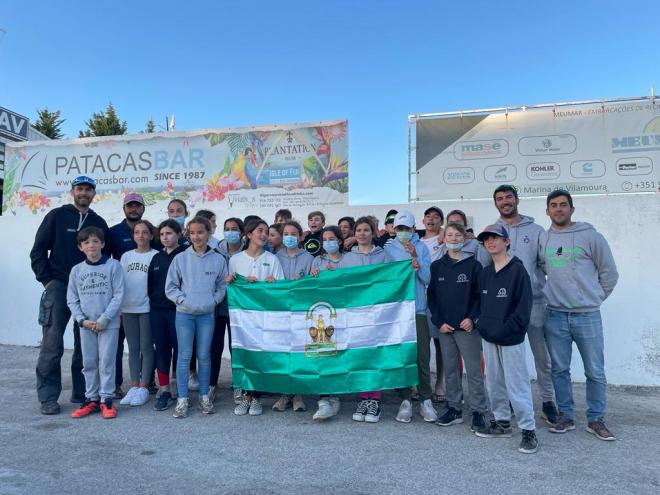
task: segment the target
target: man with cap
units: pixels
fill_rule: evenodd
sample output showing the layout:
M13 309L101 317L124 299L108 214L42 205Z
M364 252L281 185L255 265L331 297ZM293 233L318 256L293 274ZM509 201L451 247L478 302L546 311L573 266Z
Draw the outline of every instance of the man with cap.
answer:
M145 202L143 196L137 193L129 193L124 196L123 205L123 210L125 217L123 221L111 227L109 241L112 257L119 261L124 253L136 249L137 245L133 239L132 230L136 222L142 219L145 211ZM121 387L123 383L123 363L124 345L125 335L122 323L119 330L118 342L116 360L116 367L115 384L116 386L115 395L116 400L122 398L123 394Z
M387 213L385 219L385 231L379 231L379 237L374 240L374 244L383 248L389 240L396 238L396 234L393 227L394 219L398 211L394 209L390 209Z
M518 426L522 431L522 439L518 450L523 453L536 453L538 446L535 430L535 422L531 386L526 361L525 335L530 321L533 299L530 277L521 260L509 254L510 241L508 231L501 225L493 224L485 228L478 238L492 258L492 263L482 270L479 283L480 291L480 313L476 321L476 328L481 336L486 365L485 380L494 418L485 428L475 431L476 436L487 438L512 437L510 405L515 413Z
M36 368L37 388L38 398L41 404L41 413L47 415L60 413L59 397L62 389L61 364L64 349L63 336L71 315L66 299L69 275L72 267L85 259L85 255L77 248L77 234L82 228L93 226L102 229L105 235L109 237L109 231L106 221L90 209L96 190L96 183L91 177L79 176L72 181L71 194L73 198L73 204L68 204L51 210L44 218L36 233L34 245L30 253L31 266L36 278L45 288L39 308L39 322L42 327L42 340ZM74 350L71 363L72 389L71 402L82 403L85 398L85 383L82 371L82 356L80 344L80 330L76 321L73 325L74 339ZM105 254L109 254L109 248Z
M554 400L554 388L551 375L551 361L546 342L543 325L545 306L543 291L545 283L545 274L541 271L538 261L538 254L539 238L544 232L544 228L535 223L533 217L523 215L518 212L519 199L515 187L505 184L496 188L493 194L494 203L500 215L496 223L506 229L510 239L510 245L509 254L519 257L528 272L532 284L533 298L534 302L527 337L534 359L537 376L537 387L542 403L542 415L549 425L553 425L558 421L559 415Z
M396 214L393 221L393 225L396 236L385 244L384 251L395 261L412 259L412 265L415 272L415 317L417 340L417 362L419 378L418 390L420 399L420 414L426 422L434 422L438 419L437 412L433 406L431 398L432 394L430 368L430 339L426 313L427 306L426 295L426 287L430 281L430 268L431 260L428 250L415 231L415 220L412 213L404 210ZM397 421L407 423L412 420L412 388L398 391L404 396L396 417Z

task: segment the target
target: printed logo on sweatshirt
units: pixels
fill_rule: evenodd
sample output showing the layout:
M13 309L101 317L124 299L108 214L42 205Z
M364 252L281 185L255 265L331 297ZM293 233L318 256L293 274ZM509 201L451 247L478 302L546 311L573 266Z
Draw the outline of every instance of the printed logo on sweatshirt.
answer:
M445 278L443 277L439 277L437 280L440 282L444 282Z
M147 273L149 264L145 264L140 262L132 262L134 263L129 263L127 266L127 272L139 271Z
M459 274L456 282L459 283L464 283L469 282L469 281L466 275L462 273L460 274Z
M551 247L547 247L545 251L545 256L551 267L558 268L566 267L569 262L574 261L577 257L585 254L583 248L577 247L568 247L560 246L557 248Z
M217 275L218 272L216 271L207 271L203 273L208 276L212 276Z
M109 288L109 282L108 277L105 273L99 272L88 272L79 277L78 291L80 296L105 295Z
M508 297L507 294L506 289L504 288L500 288L498 291L496 298L504 298Z
M531 241L528 235L525 235L523 239L523 241L525 244L529 244Z

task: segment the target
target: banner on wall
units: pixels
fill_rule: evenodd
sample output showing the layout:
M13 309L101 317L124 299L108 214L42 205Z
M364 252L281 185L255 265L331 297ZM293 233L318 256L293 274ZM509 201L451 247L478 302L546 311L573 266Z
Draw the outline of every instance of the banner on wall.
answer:
M221 129L39 142L11 143L6 148L2 213L15 215L34 214L71 202L70 190L72 179L79 175L88 175L97 181L97 194L94 204L95 211L102 213L106 208L114 210L127 192L137 192L143 195L147 204L167 203L174 198L184 199L192 206L207 204L208 208L238 208L243 209L315 207L346 205L348 201L348 148L347 121L324 121L316 123L266 126L246 129Z
M627 103L570 106L546 109L532 109L494 113L485 113L416 119L416 200L471 199L490 198L498 184L511 184L517 186L520 196L543 196L560 187L577 194L633 193L657 191L660 186L660 102L631 100Z

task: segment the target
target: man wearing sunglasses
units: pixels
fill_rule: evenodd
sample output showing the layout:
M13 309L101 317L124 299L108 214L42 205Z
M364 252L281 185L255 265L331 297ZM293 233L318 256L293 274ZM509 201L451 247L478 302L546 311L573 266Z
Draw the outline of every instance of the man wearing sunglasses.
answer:
M110 238L108 226L104 219L91 210L90 206L96 193L96 182L92 178L85 176L78 176L72 182L71 192L73 203L53 209L44 218L36 234L34 244L30 254L32 269L37 279L45 288L39 308L39 320L43 334L36 370L38 398L41 404L41 413L48 415L60 413L59 398L62 389L61 360L64 351L63 336L71 314L66 301L68 278L72 267L85 259L85 255L78 249L76 239L78 232L85 227L94 226L103 229L106 239ZM72 384L71 403L84 402L85 383L82 371L82 356L80 344L80 330L77 322L74 322L74 351L71 364ZM110 255L110 247L108 242L103 254Z

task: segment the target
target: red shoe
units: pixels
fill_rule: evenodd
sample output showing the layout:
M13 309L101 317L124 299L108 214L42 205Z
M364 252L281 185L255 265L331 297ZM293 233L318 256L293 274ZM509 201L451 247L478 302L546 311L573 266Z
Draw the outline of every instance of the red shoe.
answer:
M101 409L102 417L105 419L112 419L116 417L117 415L117 411L111 400L105 400L107 401L100 405Z
M79 419L87 416L93 413L99 412L99 401L92 401L86 400L83 404L71 414L71 417L75 419Z

